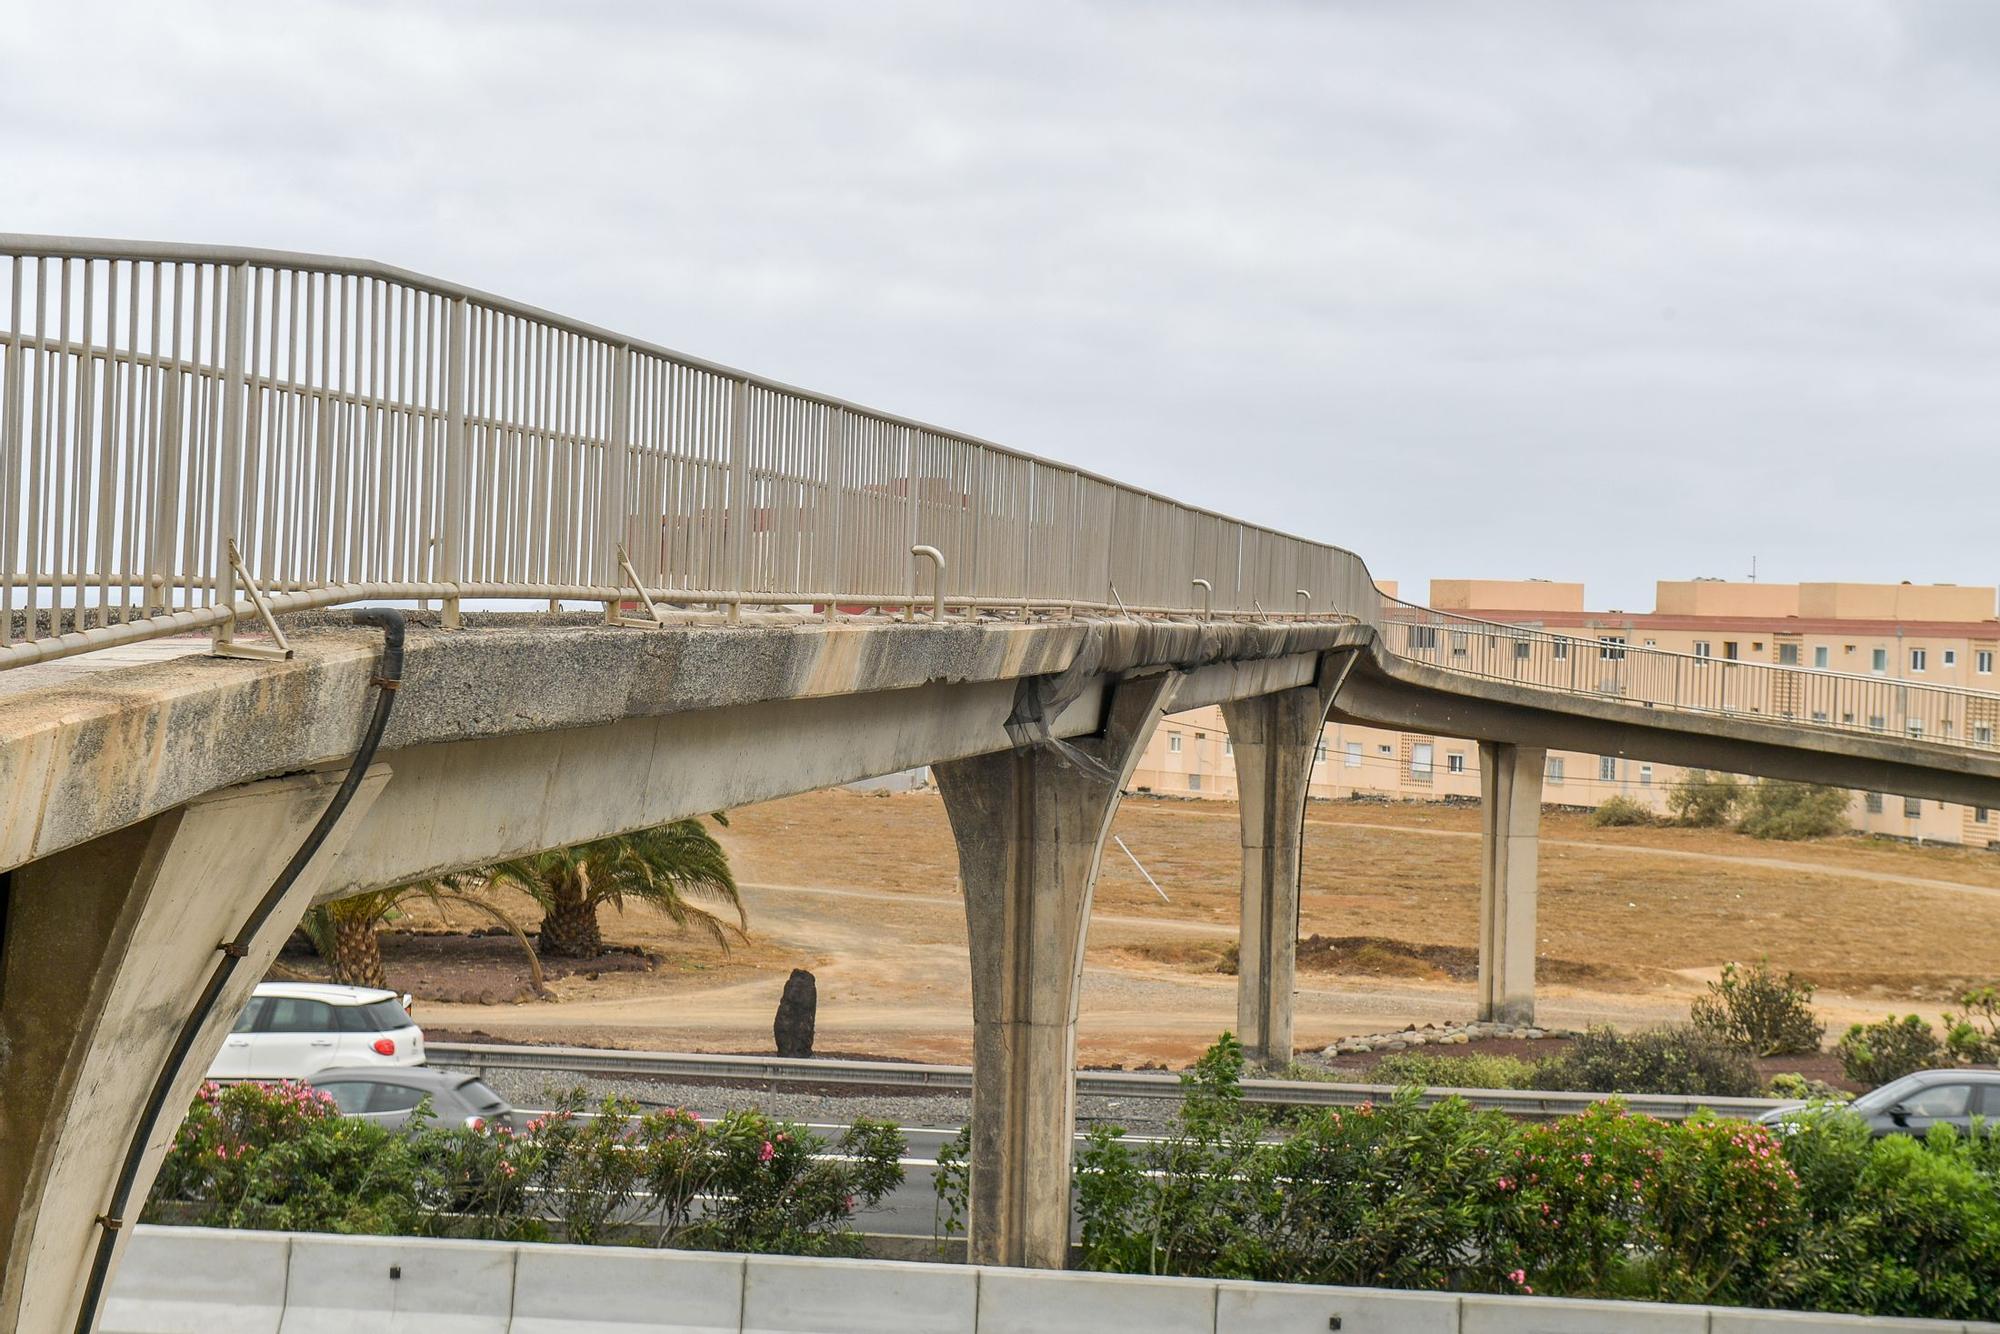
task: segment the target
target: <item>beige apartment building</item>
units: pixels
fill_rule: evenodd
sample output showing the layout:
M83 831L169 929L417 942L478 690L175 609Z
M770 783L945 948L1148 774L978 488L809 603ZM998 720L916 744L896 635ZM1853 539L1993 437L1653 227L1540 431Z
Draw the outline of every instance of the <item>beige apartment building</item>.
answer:
M1994 586L1826 583L1776 584L1700 580L1659 582L1652 612L1587 611L1582 584L1541 581L1433 580L1429 605L1440 610L1592 640L1610 640L1699 657L1767 663L2000 692L2000 627ZM1315 798L1375 796L1393 800L1479 799L1478 748L1473 742L1330 723L1324 730L1310 789ZM1236 795L1233 758L1219 709L1211 708L1165 718L1132 779L1135 788L1170 795L1228 799ZM1543 790L1548 803L1592 808L1616 794L1663 810L1667 787L1683 772L1679 767L1618 757L1551 751ZM2000 849L2000 811L1915 800L1892 793L1856 793L1850 819L1863 832Z

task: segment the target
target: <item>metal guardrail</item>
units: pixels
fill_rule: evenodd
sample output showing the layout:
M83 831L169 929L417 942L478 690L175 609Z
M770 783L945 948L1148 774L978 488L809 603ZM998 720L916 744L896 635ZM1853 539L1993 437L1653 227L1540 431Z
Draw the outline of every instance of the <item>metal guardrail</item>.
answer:
M1761 662L1700 656L1630 644L1626 634L1610 626L1581 636L1471 618L1384 597L1379 628L1389 652L1404 659L1483 678L1673 710L1746 717L1993 752L2000 750L2000 693Z
M789 386L472 289L366 261L249 249L0 234L0 667L154 635L206 628L225 638L264 591L274 611L391 598L513 599L638 600L682 604L909 607L926 599L912 548L936 551L946 605L1155 613L1294 614L1301 588L1323 612L1373 620L1375 588L1359 558L1002 446Z
M427 1043L426 1056L433 1063L477 1071L502 1070L610 1077L689 1078L787 1084L831 1085L914 1093L971 1094L973 1074L968 1067L850 1060L796 1060L762 1057L622 1051L589 1048L440 1043ZM1456 1097L1479 1109L1502 1111L1522 1119L1545 1120L1576 1114L1613 1096L1588 1093L1429 1088L1419 1095L1425 1106ZM1246 1078L1243 1082L1245 1102L1266 1106L1346 1107L1387 1100L1400 1092L1396 1086ZM1681 1120L1704 1108L1723 1116L1748 1119L1786 1103L1779 1100L1658 1095L1616 1095L1631 1110L1665 1120ZM1179 1077L1159 1072L1081 1072L1076 1075L1076 1095L1117 1099L1179 1099Z

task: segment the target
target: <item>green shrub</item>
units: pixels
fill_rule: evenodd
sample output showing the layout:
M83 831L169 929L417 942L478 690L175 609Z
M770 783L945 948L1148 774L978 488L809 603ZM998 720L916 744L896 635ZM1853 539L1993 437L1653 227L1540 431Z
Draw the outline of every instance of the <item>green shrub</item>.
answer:
M1850 1100L1853 1095L1844 1090L1796 1072L1774 1074L1769 1080L1765 1092L1766 1096L1777 1099L1831 1103L1843 1103Z
M1512 1056L1471 1053L1450 1055L1425 1051L1392 1052L1364 1074L1356 1076L1354 1082L1408 1086L1470 1089L1527 1089L1536 1087L1537 1065Z
M555 1223L565 1238L578 1243L613 1242L632 1224L651 1229L660 1245L795 1254L849 1254L859 1248L849 1223L857 1208L871 1207L902 1181L903 1137L892 1125L859 1120L833 1144L755 1112L732 1113L710 1126L679 1110L639 1117L632 1103L607 1099L589 1116L579 1090L561 1096L554 1111L515 1134L504 1128L442 1128L421 1123L399 1134L337 1113L324 1095L299 1085L204 1086L164 1161L148 1210L156 1218L167 1204L178 1221L229 1227L541 1240Z
M1945 1032L1944 1045L1955 1063L1969 1065L2000 1064L2000 982L1966 990L1959 995L1959 1003L1965 1008L1963 1013L1946 1013L1943 1017Z
M1649 1093L1706 1096L1755 1097L1763 1084L1747 1055L1690 1027L1678 1026L1625 1034L1606 1027L1594 1028L1575 1038L1565 1052L1540 1064L1540 1088L1607 1093Z
M1743 970L1734 962L1725 965L1719 980L1708 984L1706 993L1691 1004L1692 1027L1717 1041L1759 1056L1818 1052L1825 1028L1810 1008L1814 986L1789 971L1781 976L1772 971L1766 958Z
M1916 1071L1945 1064L1945 1049L1930 1025L1916 1014L1899 1018L1892 1016L1868 1025L1853 1024L1835 1047L1848 1079L1877 1086Z
M1850 795L1842 789L1766 779L1750 786L1740 802L1742 813L1737 829L1751 837L1792 841L1825 837L1848 832L1847 809Z
M1834 1108L1800 1118L1781 1139L1785 1159L1798 1177L1805 1216L1792 1244L1793 1262L1772 1286L1764 1304L1878 1315L1991 1320L2000 1313L2000 1293L1991 1280L2000 1269L2000 1175L1991 1137L1972 1143L1941 1127L1922 1141L1903 1135L1874 1140L1865 1122Z
M1615 827L1648 826L1656 823L1656 817L1649 807L1635 800L1621 796L1612 796L1599 805L1592 814L1591 822L1594 827Z
M1742 784L1733 776L1693 768L1668 787L1667 806L1675 822L1688 827L1722 827L1730 821L1742 792Z

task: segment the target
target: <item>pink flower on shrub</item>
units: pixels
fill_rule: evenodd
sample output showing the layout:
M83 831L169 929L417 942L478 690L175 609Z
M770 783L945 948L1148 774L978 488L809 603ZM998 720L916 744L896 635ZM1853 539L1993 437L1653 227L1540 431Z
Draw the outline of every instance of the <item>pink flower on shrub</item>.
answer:
M769 1164L776 1154L772 1142L767 1140L762 1143L759 1153L759 1162Z
M1524 1270L1517 1268L1507 1275L1509 1280L1521 1289L1523 1293L1532 1295L1533 1291L1532 1287L1527 1284Z

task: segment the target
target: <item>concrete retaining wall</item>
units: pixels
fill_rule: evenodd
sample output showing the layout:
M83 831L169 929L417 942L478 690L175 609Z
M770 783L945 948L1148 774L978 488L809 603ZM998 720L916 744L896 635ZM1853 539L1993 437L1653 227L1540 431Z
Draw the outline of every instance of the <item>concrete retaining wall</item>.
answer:
M1863 1331L2000 1334L2000 1325L1943 1321L1896 1321L1729 1309L1040 1272L945 1265L387 1238L360 1238L150 1227L138 1229L107 1305L102 1334L403 1334L1018 1334L1093 1334L1124 1329L1156 1334L1617 1334L1859 1334Z

